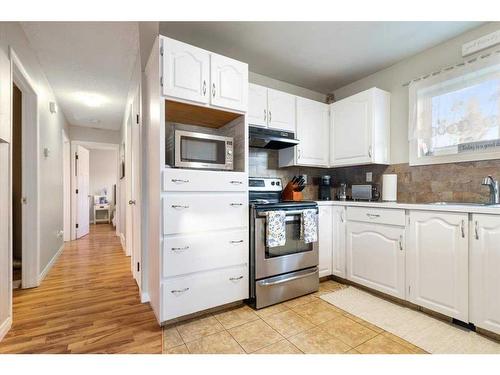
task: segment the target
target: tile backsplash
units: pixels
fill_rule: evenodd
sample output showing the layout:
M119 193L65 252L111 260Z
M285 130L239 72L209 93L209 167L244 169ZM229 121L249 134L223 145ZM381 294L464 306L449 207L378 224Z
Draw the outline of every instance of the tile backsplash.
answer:
M334 197L336 189L342 181L349 185L366 183L366 172L373 172L373 183L381 187L382 175L386 173L394 173L398 175L398 201L402 203L423 203L437 201L475 202L487 202L489 197L489 189L481 185L482 178L488 175L500 179L500 160L445 164L411 167L407 164L358 166L329 169L321 168L300 167L278 168L278 152L273 150L258 149L250 148L249 161L249 168L250 176L281 177L285 185L293 175L308 174L308 184L303 193L306 200L318 200L318 187L319 177L323 175L332 175L332 197Z

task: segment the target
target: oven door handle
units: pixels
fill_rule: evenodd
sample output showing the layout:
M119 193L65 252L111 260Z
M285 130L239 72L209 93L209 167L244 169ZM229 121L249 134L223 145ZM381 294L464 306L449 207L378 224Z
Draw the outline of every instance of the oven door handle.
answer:
M288 210L290 211L285 211L286 215L294 215L303 214L301 213L305 210ZM265 217L267 211L263 211L265 212L257 212L257 216L260 217ZM316 214L318 212L317 208L316 210Z
M292 277L276 281L268 282L259 282L259 285L264 286L272 286L288 282L295 280L304 278L309 277L317 273L317 269L316 267L313 271L306 274L294 276Z

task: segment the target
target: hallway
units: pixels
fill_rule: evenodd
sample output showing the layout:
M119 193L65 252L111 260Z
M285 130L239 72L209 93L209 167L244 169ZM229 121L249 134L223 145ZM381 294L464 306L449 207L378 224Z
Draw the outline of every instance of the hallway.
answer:
M79 240L67 242L64 251L46 278L38 288L14 291L13 304L13 324L11 330L0 344L0 353L161 353L162 332L148 303L141 305L137 286L130 271L130 258L126 257L111 225L91 225L90 234Z

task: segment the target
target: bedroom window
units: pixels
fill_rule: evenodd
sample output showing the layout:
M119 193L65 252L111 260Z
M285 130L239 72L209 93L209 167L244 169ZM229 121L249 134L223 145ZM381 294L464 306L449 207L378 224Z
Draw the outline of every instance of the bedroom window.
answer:
M410 156L410 165L420 165L494 159L500 158L500 55L496 53L490 57L411 84L409 94L410 101L409 106L410 111L409 126Z

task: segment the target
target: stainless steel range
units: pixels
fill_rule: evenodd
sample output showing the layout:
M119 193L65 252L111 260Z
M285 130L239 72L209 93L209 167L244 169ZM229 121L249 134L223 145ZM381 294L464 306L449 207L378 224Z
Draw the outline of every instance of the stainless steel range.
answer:
M302 211L308 209L318 210L316 202L281 201L282 181L278 178L249 178L250 223L250 293L252 305L258 309L313 292L317 291L319 285L318 262L318 242L306 243L300 237L301 228ZM266 247L266 224L267 212L275 210L286 211L286 242L284 246Z

